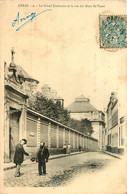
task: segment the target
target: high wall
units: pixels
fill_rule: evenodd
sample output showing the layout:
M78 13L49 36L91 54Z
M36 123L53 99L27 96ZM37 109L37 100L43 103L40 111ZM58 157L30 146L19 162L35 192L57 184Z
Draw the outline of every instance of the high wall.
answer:
M27 110L27 119L26 134L26 138L28 142L25 149L29 152L31 153L35 152L38 148L40 144L41 141L44 141L48 147L50 151L51 155L52 154L62 153L62 149L64 144L69 144L70 142L71 147L71 151L75 151L78 150L79 144L84 150L89 151L97 151L98 149L98 141L95 139L91 137L86 136L83 134L77 131L59 123L40 114L32 110L28 109Z

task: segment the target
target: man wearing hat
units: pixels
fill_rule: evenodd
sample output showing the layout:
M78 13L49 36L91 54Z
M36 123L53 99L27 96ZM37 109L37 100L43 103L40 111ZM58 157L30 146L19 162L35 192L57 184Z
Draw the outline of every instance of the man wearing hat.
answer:
M15 177L19 177L20 175L20 171L21 163L22 163L24 159L24 155L30 156L29 155L27 152L26 153L23 147L23 145L27 144L27 140L25 139L23 139L19 141L21 142L17 144L15 148L14 162L16 165Z
M46 175L46 162L48 162L49 154L48 148L45 146L45 142L42 142L40 145L39 151L38 151L37 155L38 169L39 175L42 175L42 167L43 169L43 175Z

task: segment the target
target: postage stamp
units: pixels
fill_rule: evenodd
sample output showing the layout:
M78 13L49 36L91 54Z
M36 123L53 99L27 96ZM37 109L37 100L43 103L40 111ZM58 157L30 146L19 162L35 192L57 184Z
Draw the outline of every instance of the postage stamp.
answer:
M99 22L100 44L100 48L127 48L127 15L100 15L99 18Z

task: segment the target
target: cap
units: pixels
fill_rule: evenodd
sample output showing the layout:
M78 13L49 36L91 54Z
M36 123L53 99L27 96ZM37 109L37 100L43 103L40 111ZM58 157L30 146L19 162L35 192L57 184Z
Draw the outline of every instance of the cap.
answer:
M24 140L24 144L27 144L27 140L26 139L22 139L23 142Z
M45 144L45 142L41 142L40 145L40 146L44 146Z

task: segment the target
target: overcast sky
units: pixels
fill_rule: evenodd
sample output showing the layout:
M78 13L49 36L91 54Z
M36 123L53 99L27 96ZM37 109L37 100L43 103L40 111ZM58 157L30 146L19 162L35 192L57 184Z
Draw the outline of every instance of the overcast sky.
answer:
M105 8L52 8L52 11L48 11L34 18L33 21L27 24L20 30L16 32L16 27L12 27L12 21L16 18L18 11L20 18L27 16L34 11L39 13L47 8L39 8L36 2L37 8L19 8L16 3L12 3L9 8L8 11L4 12L4 7L8 7L6 3L3 3L1 12L2 16L2 38L1 43L2 47L2 64L5 60L8 64L10 63L11 55L10 51L13 46L15 49L15 63L23 67L31 76L39 81L39 88L45 84L49 84L53 90L54 89L64 98L66 107L75 100L74 99L82 94L85 96L90 98L92 104L97 108L101 110L107 106L111 91L118 91L121 86L125 81L126 72L125 67L126 62L125 53L125 49L121 49L115 52L110 52L99 48L99 21L98 19L99 13L112 13L113 8L115 10L115 14L119 14L125 12L124 7L124 2L123 4L119 2L121 9L116 9L118 1L114 3L111 7L105 3Z

